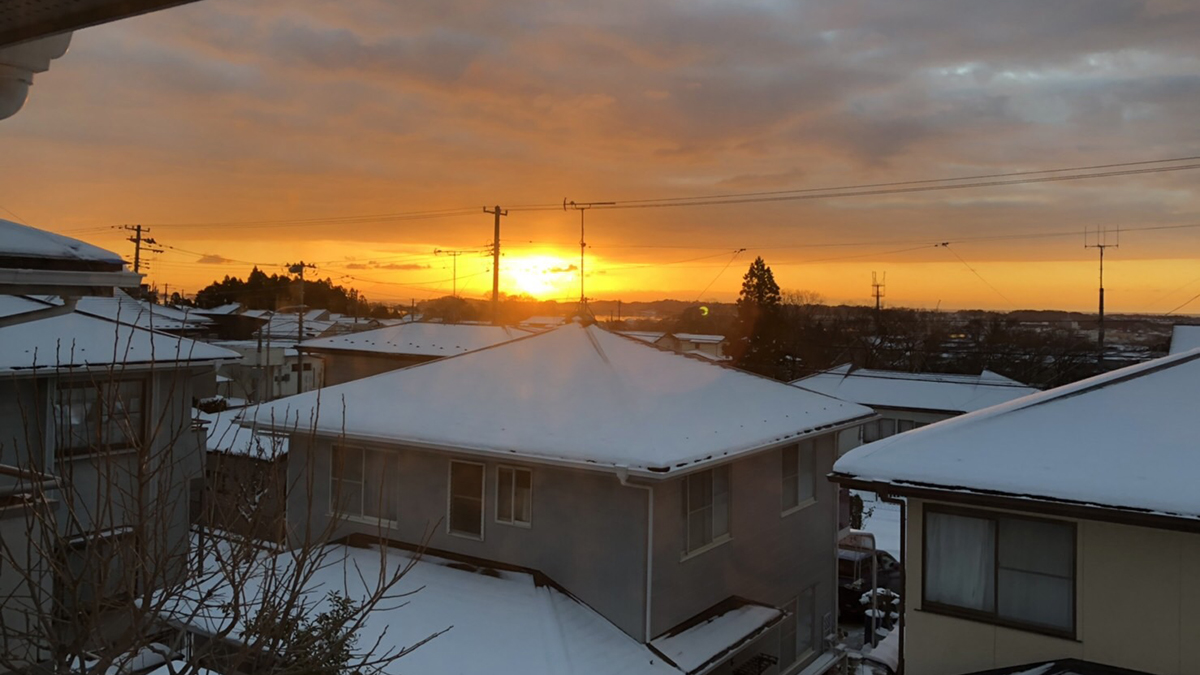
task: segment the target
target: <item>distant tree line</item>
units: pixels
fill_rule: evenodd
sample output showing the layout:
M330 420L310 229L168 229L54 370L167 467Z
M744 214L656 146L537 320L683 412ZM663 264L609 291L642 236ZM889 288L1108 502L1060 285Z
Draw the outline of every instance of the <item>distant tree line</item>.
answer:
M300 281L285 275L273 274L269 276L255 267L245 280L229 276L202 289L196 294L195 305L202 308L210 308L232 303L239 303L249 309L277 310L284 307L298 305L300 300ZM357 289L335 285L330 278L304 281L304 306L350 315L382 317L392 316L395 312L386 305L379 303L371 304Z

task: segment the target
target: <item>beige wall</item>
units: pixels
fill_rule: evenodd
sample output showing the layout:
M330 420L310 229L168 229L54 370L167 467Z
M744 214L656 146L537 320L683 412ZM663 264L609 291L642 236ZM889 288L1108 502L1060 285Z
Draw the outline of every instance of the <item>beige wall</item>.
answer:
M909 500L907 603L905 648L907 672L916 675L951 675L1069 657L1164 675L1200 673L1200 535L1082 520L1077 520L1077 639L1069 640L921 611L922 527L923 500Z

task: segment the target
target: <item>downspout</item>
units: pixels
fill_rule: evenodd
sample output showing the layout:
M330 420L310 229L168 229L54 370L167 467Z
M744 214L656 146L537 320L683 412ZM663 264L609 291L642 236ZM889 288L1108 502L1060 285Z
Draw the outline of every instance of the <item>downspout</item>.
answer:
M652 638L651 629L652 583L652 567L654 538L653 534L654 510L654 499L653 486L628 483L629 471L627 466L619 466L617 470L617 476L621 486L639 489L647 491L647 531L645 568L646 572L645 583L644 632L644 643L649 644Z
M901 565L900 570L900 586L902 591L900 595L899 620L898 628L899 632L898 667L896 675L905 675L905 635L906 611L908 595L907 576L908 563L907 552L907 542L908 538L907 525L907 504L905 500L899 499L880 493L879 497L882 502L898 505L900 509L901 537L900 542Z

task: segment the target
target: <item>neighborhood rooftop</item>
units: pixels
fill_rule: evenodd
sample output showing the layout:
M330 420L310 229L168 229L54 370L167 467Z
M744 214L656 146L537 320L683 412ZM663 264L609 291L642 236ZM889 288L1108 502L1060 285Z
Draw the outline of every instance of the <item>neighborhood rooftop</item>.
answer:
M424 554L393 590L397 593L412 593L398 602L385 602L368 614L357 635L362 645L379 645L377 656L410 646L439 631L447 631L382 670L386 673L421 673L425 675L476 673L539 675L681 675L679 671L590 608L529 573L482 568ZM328 607L327 594L336 591L351 599L365 598L381 576L411 563L411 554L393 549L381 556L380 549L330 545L324 563L305 582L304 591L312 616ZM221 584L222 574L206 576L202 587L167 605L163 618L203 634L216 634L238 620L224 605L230 598L230 588ZM250 573L239 586L246 606L253 607L260 590L261 574ZM284 565L281 575L287 579L290 556L284 553L266 564ZM215 571L221 569L213 555L204 561ZM236 627L227 634L235 637L240 631Z
M0 318L15 322L5 325L0 323L0 343L5 347L0 353L0 373L37 369L97 366L210 361L241 358L235 353L217 346L117 323L77 312L65 312L54 315L40 316L31 313L63 309L44 302L18 296L0 296Z
M210 319L194 311L183 310L164 305L159 305L135 298L120 289L114 289L112 297L88 296L79 298L75 310L88 315L137 326L145 329L167 331L192 331L200 329L211 323ZM44 296L37 299L56 305L62 304L61 298L54 296Z
M914 409L962 413L979 410L1038 392L1035 388L987 370L978 375L964 375L933 373L917 373L852 368L849 363L838 367L796 380L791 383L795 386L864 405L883 408Z
M852 450L835 464L834 476L877 484L880 491L926 488L1061 502L1200 520L1200 493L1195 484L1200 468L1196 439L1200 437L1200 422L1195 403L1200 393L1200 349L1132 366L875 442Z
M21 258L66 261L89 263L99 263L119 269L124 265L123 259L117 254L79 240L6 220L0 219L0 258Z
M1170 355L1182 353L1200 347L1200 325L1174 325L1169 350Z
M510 327L486 325L428 323L407 323L354 333L305 341L304 350L327 351L367 352L381 354L425 356L450 356L480 349L529 335L530 331Z
M874 415L868 408L664 350L599 328L575 323L482 350L406 368L261 405L253 416L261 427L307 428L311 421L317 434L504 455L520 455L557 463L588 464L657 475L775 445Z

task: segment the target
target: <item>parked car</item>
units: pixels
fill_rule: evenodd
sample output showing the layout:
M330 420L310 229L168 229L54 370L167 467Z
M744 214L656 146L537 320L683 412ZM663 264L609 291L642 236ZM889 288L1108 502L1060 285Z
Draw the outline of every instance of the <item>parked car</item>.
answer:
M871 590L872 574L872 554L877 566L875 571L877 588L885 588L898 594L902 592L901 575L901 565L892 555L885 551L843 546L838 549L838 594L840 615L842 619L853 619L861 616L866 607L861 601L863 594Z

